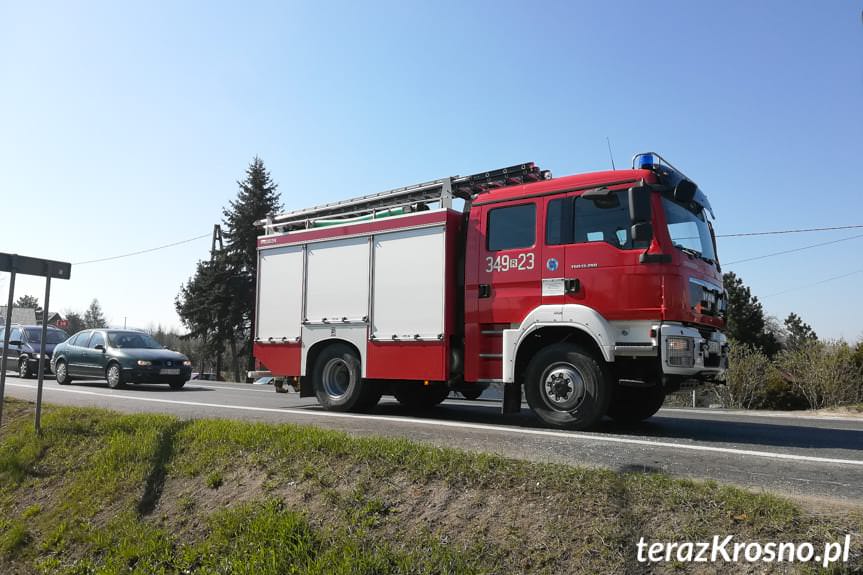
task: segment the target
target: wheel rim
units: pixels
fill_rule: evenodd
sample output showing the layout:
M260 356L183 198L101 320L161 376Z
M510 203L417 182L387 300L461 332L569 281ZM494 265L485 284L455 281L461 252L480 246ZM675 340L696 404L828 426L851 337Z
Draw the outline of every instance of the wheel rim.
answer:
M58 382L63 382L66 378L66 369L65 364L61 362L56 367L56 378Z
M119 382L120 377L119 370L116 366L111 366L108 371L107 377L108 381L111 386L116 386Z
M27 367L26 360L24 361L19 362L19 377L24 378L26 377L27 373Z
M584 377L576 367L568 363L558 363L547 368L543 374L541 387L543 399L551 408L561 411L571 411L581 403L584 397L585 388Z
M322 381L325 393L334 399L339 399L345 396L353 383L354 376L350 367L344 359L340 358L332 358L324 365L322 376Z

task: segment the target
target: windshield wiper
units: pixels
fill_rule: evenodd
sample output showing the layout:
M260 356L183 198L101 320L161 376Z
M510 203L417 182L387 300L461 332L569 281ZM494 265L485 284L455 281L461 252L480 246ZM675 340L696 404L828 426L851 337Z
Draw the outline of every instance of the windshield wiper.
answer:
M697 250L675 243L674 246L684 252L692 256L697 257L702 260L711 265L715 265L715 260L704 256L702 253Z
M702 253L692 248L687 247L679 244L674 243L673 246L688 254L692 256L704 259Z

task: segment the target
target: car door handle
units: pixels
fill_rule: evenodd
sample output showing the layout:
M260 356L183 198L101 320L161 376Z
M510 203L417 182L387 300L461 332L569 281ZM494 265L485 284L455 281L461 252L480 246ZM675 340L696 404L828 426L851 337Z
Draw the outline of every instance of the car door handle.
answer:
M576 293L580 291L580 280L574 278L572 279L564 279L564 289L565 293Z
M479 284L478 295L479 298L489 298L491 294L491 289L490 284Z

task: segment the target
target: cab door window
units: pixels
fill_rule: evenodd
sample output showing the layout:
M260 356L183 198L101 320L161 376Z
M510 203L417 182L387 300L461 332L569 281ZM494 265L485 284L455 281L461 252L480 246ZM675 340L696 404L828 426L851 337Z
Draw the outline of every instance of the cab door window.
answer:
M488 222L487 247L488 251L496 251L510 249L528 248L534 245L535 241L536 215L536 207L534 203L492 209L488 213Z
M601 197L573 197L557 198L548 202L546 218L546 244L554 245L601 242L609 244L619 249L632 249L648 247L645 242L634 243L630 236L630 220L626 191L617 191Z

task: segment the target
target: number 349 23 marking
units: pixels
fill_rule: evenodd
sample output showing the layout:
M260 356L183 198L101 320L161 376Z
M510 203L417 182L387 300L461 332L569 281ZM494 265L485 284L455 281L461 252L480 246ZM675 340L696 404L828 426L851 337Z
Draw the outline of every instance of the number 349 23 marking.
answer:
M496 257L486 256L486 272L490 272L494 271L505 272L515 270L530 270L534 268L534 253L522 253L514 256L504 255L500 255Z

